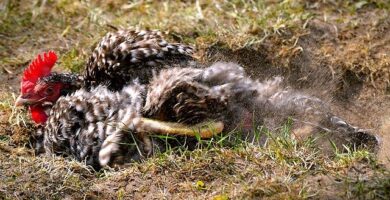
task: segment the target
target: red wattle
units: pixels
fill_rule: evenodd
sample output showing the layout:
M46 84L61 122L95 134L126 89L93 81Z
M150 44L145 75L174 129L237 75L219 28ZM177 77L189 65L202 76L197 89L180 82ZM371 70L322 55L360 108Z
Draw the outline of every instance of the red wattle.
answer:
M43 107L39 105L34 105L29 107L30 109L33 121L37 123L38 124L44 124L46 121L48 117L45 112Z

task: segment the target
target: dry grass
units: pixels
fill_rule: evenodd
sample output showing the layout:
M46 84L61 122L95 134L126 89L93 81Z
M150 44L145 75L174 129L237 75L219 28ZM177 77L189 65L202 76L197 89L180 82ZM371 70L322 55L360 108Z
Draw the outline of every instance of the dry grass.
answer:
M336 1L330 0L319 2L310 2L298 0L270 1L239 1L207 0L191 2L185 1L168 1L162 2L138 0L130 2L118 0L104 1L81 1L63 0L59 1L35 0L27 2L22 2L6 0L0 4L0 50L0 66L6 67L15 66L19 67L26 64L36 54L52 48L61 54L61 67L78 72L82 67L94 43L113 26L120 27L159 29L167 32L171 39L193 44L197 46L201 55L209 46L216 45L233 49L249 48L267 52L269 60L276 65L290 66L293 58L305 51L313 51L310 47L320 44L321 48L315 49L314 54L326 58L330 65L347 70L368 75L373 84L387 83L390 76L388 46L389 41L388 18L389 4L386 0L368 1L363 0L349 1ZM307 44L306 42L316 31L329 32L319 38L315 38L315 44ZM328 26L321 28L333 30L319 30L315 20L320 20Z
M336 153L329 157L321 154L312 137L302 141L292 139L287 125L277 133L272 133L273 137L269 139L265 145L259 146L250 142L238 141L226 146L222 138L211 141L203 141L203 147L193 151L182 149L173 149L155 156L140 163L132 163L122 170L107 169L99 172L95 172L81 163L68 159L56 157L51 158L37 157L21 153L26 151L1 152L0 157L3 163L0 167L2 184L0 188L0 195L6 198L61 198L65 197L109 199L113 198L124 199L134 198L203 199L232 199L253 198L280 199L302 199L312 197L359 198L383 198L388 197L389 178L390 174L381 165L377 164L374 155L365 150L350 150L343 153Z
M210 49L224 50L224 58L232 57L249 67L267 63L266 70L255 72L262 75L274 66L282 66L287 72L312 68L322 68L342 77L347 70L369 83L368 87L375 86L378 93L388 95L390 75L390 28L389 13L390 5L387 0L323 1L286 0L282 1L227 1L219 0L183 1L123 1L117 0L103 1L43 0L19 1L4 0L0 4L0 97L0 199L51 199L72 197L77 199L86 197L107 199L148 198L248 199L255 198L278 199L335 198L387 199L390 195L390 173L376 159L374 155L365 150L334 150L333 155L324 155L314 143L313 138L297 142L286 128L262 146L240 141L225 143L223 137L211 142L206 140L202 147L194 151L175 149L158 155L141 163L133 163L121 170L108 169L96 173L81 163L63 158L35 157L28 147L28 133L33 129L24 112L12 106L17 93L18 75L31 59L40 52L51 49L59 52L60 60L57 70L70 70L76 72L81 70L94 44L108 31L113 31L112 27L124 27L158 29L166 32L170 40L194 44L199 50L199 58L205 61L218 59L210 56ZM252 63L261 58L261 63ZM244 56L242 52L251 54Z

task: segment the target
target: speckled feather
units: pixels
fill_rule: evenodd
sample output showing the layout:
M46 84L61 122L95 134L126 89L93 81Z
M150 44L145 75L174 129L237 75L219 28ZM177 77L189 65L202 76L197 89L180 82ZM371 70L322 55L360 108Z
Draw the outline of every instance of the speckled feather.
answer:
M253 103L253 99L258 95L257 86L258 82L251 79L245 75L243 68L233 63L217 63L205 69L187 68L177 68L164 70L157 76L152 79L148 89L144 111L146 116L163 120L182 122L188 124L197 123L208 119L224 121L227 128L236 126L245 112L251 110Z
M142 83L147 83L152 75L161 69L171 67L196 65L192 57L194 48L190 46L178 43L170 43L165 40L159 31L148 31L120 30L120 31L109 33L102 39L93 52L89 59L84 73L85 83L87 87L96 86L101 84L105 84L111 89L120 89L130 81L136 78Z
M132 134L136 129L136 125L133 120L140 115L143 103L142 93L144 92L144 87L136 83L124 87L121 91L113 92L102 86L94 88L90 91L81 89L70 95L62 97L58 100L51 110L47 123L41 130L44 136L44 149L47 155L53 154L70 155L81 161L85 160L87 164L94 166L104 166L111 163L115 160L121 163L132 158L123 158L130 150L127 145L123 145L131 138L127 134ZM121 155L121 159L114 158Z

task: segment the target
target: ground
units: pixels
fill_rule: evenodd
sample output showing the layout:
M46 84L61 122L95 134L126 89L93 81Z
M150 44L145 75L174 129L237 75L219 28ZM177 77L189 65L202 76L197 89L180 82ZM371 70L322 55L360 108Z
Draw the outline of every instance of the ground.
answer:
M63 199L126 199L130 198L163 199L297 199L305 198L326 199L388 199L390 195L390 131L390 4L387 0L321 1L286 0L282 1L238 1L204 0L192 2L182 1L123 1L119 0L101 1L46 0L18 1L4 0L0 4L0 199ZM197 58L205 64L220 60L239 62L253 78L262 79L283 74L288 85L311 93L331 102L333 111L354 124L368 129L381 138L381 146L377 152L354 148L334 149L331 154L323 152L321 146L316 144L316 138L296 139L288 123L275 133L264 132L271 136L267 143L261 146L241 141L225 144L224 137L202 142L201 146L193 151L175 149L159 154L140 163L132 163L121 169L107 169L96 172L81 163L68 158L35 156L29 148L28 135L34 130L25 111L13 107L13 101L18 94L20 74L36 54L51 49L61 55L56 70L80 72L95 43L107 32L114 31L113 27L158 29L164 31L170 40L192 44L197 47Z

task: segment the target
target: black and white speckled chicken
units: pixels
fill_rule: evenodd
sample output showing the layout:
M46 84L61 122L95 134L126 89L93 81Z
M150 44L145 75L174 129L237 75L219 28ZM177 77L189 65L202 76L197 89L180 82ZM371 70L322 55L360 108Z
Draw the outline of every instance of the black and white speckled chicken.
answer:
M31 104L30 109L32 113L32 119L37 123L44 124L46 117L42 104L49 105L55 103L59 97L70 93L78 89L83 88L87 89L103 85L107 86L111 90L120 90L129 83L136 79L142 84L147 83L152 74L164 68L179 66L190 66L196 64L191 56L194 49L187 45L176 43L169 43L164 39L159 31L144 31L120 30L116 32L109 33L101 40L93 52L88 61L85 69L83 75L79 75L70 73L55 73L50 71L58 58L54 52L49 52L42 55L37 58L26 71L21 86L21 94L16 103L21 105L26 104Z
M153 147L149 134L167 134L191 136L199 135L203 138L208 138L223 131L229 131L242 124L250 132L252 123L259 124L263 123L266 118L274 115L310 118L321 125L322 129L341 133L350 138L352 143L370 142L377 143L375 137L349 124L330 113L330 109L320 99L281 87L281 78L259 82L248 77L241 66L231 63L217 63L209 67L202 69L193 67L181 68L172 68L161 70L159 74L154 76L148 85L143 85L136 79L128 83L120 90L114 91L103 85L81 88L56 100L45 120L45 124L39 128L37 136L42 139L42 148L48 155L57 154L73 157L97 168L103 166L123 163L151 152ZM47 66L51 66L56 61L48 54L32 63L29 68L25 71L22 82L22 92L31 92L47 73ZM24 101L29 104L32 111L38 106L44 107L41 101ZM133 140L139 141L140 146L131 146ZM50 90L45 90L41 95L47 95L54 92ZM252 113L256 115L254 119Z

